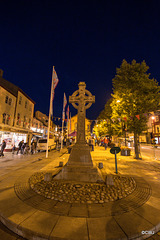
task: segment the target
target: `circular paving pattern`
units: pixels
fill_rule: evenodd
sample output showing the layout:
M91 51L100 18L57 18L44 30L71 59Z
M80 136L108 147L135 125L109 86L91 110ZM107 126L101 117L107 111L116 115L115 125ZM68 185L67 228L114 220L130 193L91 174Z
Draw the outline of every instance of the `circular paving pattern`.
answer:
M30 177L29 182L32 189L38 194L47 198L53 199L61 202L74 203L80 203L84 204L86 203L90 204L94 203L98 204L102 204L106 202L113 201L121 199L125 197L133 192L136 186L135 180L131 177L126 177L114 175L110 175L111 181L114 185L107 185L104 183L75 183L66 181L54 180L54 177L51 178L51 181L44 181L45 173L41 172L42 173L36 173Z
M24 176L19 177L15 183L14 187L16 195L24 202L29 205L39 210L48 212L52 214L56 214L66 216L84 217L89 218L102 217L118 215L127 212L131 211L143 205L149 198L151 194L151 187L144 179L140 177L136 177L132 178L135 183L135 189L125 197L115 200L102 203L87 203L89 202L81 203L75 203L77 202L72 203L49 198L49 192L47 188L48 195L44 196L38 194L31 188L30 184L33 184L33 181L37 181L37 183L42 181L43 183L44 173L36 173L30 177ZM79 191L78 188L82 186L74 186L74 190ZM83 186L84 187L83 191L86 191L87 187ZM67 183L61 182L62 186ZM54 188L51 186L52 190ZM103 188L101 190L103 193ZM61 192L61 193L63 197L63 193ZM127 178L130 179L130 176ZM113 191L112 187L111 188Z

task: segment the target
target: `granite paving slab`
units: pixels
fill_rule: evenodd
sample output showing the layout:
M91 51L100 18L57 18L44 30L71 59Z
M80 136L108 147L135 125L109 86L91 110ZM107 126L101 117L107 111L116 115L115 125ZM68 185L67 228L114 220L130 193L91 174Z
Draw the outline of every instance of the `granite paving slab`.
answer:
M69 217L64 216L60 216L57 223L52 232L50 236L49 240L56 240L60 239L67 240L88 240L88 236L87 223L85 218Z
M57 222L59 218L59 216L57 215L55 215L41 211L36 211L36 212L22 222L18 227L18 234L28 239L37 239L41 238L48 239L49 236Z
M141 236L142 235L142 231L149 230L155 230L155 228L153 224L152 224L141 216L137 214L134 212L131 211L120 215L118 215L114 216L114 218L117 223L123 230L129 239L130 238L136 238ZM134 223L133 221L134 219Z
M89 218L87 219L88 225L89 236L89 240L111 240L120 239L127 240L127 237L125 233L122 229L117 223L111 215L110 217L94 218Z

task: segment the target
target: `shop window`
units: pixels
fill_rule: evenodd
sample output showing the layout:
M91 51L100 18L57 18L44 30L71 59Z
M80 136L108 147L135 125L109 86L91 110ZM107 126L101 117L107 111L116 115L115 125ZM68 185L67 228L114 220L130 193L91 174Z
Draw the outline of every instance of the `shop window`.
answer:
M156 122L160 121L159 120L159 116L156 116Z
M22 96L20 96L19 101L20 106L22 103Z
M8 103L8 98L9 100L8 96L6 96L5 101L5 103Z
M27 101L25 101L25 108L27 108Z
M3 113L2 118L2 123L5 124L6 122L6 113Z

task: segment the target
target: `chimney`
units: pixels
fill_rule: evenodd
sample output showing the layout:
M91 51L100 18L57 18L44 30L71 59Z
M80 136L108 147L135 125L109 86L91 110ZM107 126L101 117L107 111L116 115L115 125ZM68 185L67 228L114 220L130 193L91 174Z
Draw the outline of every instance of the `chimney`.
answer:
M0 69L0 77L3 77L3 71L4 70Z

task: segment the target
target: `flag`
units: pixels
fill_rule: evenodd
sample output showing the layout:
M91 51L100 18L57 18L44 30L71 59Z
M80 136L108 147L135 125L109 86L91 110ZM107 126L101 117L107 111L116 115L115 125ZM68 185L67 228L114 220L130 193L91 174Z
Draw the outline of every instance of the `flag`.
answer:
M67 121L69 121L69 105L68 105L66 113L67 117Z
M54 91L59 81L55 70L53 65L52 79L51 93L50 106L51 104L50 109L50 113L52 117L53 114L53 103L54 95Z
M138 116L137 114L136 116L139 121L140 117L139 114Z
M66 96L64 92L63 106L62 117L62 121L66 120L65 119L65 109L67 102Z
M65 109L65 107L67 103L67 101L65 93L64 92L64 96L63 107L63 112Z
M52 74L53 82L53 89L55 89L59 81L55 70L53 65L53 76Z

